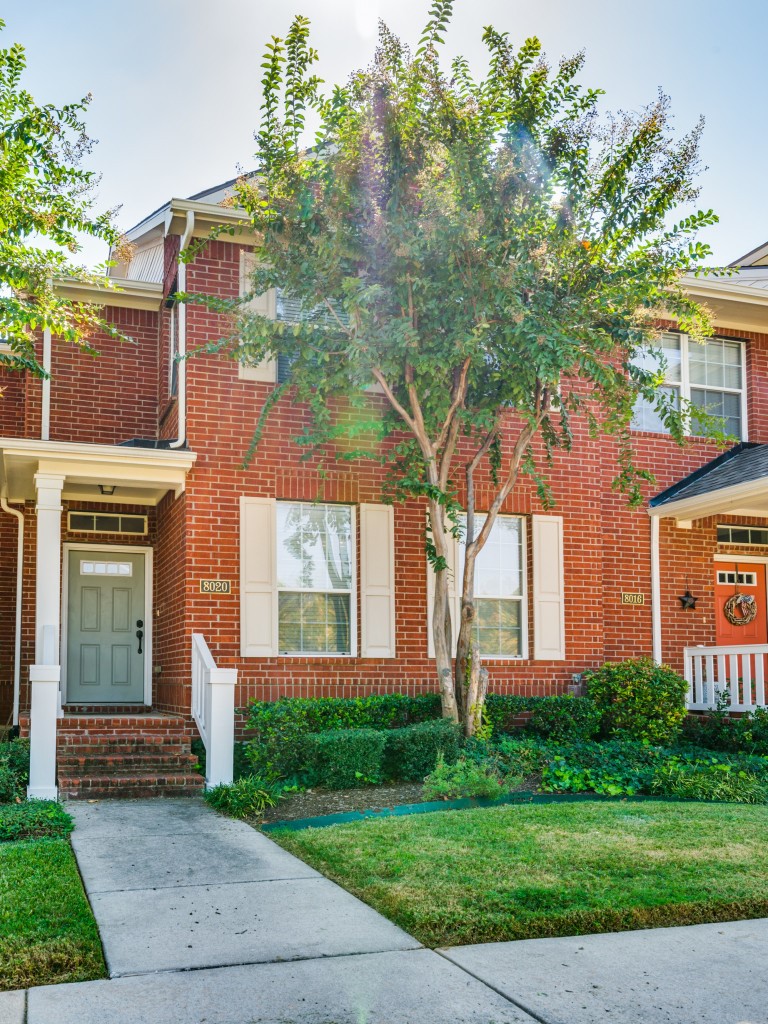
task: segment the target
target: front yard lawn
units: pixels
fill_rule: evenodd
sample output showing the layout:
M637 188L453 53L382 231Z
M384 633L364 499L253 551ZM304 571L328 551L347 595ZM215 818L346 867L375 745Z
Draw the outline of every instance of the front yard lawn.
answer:
M71 982L105 977L106 973L98 931L85 894L68 838L56 838L0 843L0 991L58 982Z
M430 947L687 924L768 916L768 808L727 804L673 803L628 800L620 802L506 807L442 812L274 834L270 837L371 905Z

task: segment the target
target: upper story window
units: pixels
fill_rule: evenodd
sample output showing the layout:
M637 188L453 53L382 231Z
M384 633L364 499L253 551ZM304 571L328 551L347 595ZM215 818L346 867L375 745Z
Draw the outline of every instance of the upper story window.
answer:
M353 649L353 627L355 578L354 532L354 511L352 506L278 501L276 508L278 619L278 649L280 654L351 654Z
M660 345L666 365L664 384L660 390L671 397L679 409L680 398L689 400L694 408L700 409L710 415L723 418L725 432L743 440L746 434L745 346L743 342L715 337L702 343L690 339L684 334L668 333L662 337ZM640 397L636 405L632 424L635 429L663 433L669 432L651 403ZM651 353L647 353L637 362L646 369L658 369L658 358ZM691 432L697 433L695 412L692 417Z
M498 516L485 545L477 557L475 583L476 619L475 636L483 658L522 657L524 652L525 590L524 519L513 516ZM463 536L458 545L458 582L463 578L465 542ZM486 516L475 514L475 531L480 532ZM466 517L462 517L464 530L466 530Z

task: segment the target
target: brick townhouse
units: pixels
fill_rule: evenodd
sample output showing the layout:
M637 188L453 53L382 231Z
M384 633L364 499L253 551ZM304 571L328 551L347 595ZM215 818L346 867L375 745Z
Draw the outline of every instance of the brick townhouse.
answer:
M0 702L4 719L33 732L33 793L73 795L192 791L197 783L188 746L197 724L206 741L247 700L305 695L342 696L383 691L421 692L436 687L428 630L429 575L423 548L424 507L417 500L392 506L382 503L382 468L374 463L334 463L325 474L292 443L305 414L286 397L276 407L250 468L241 468L259 411L283 371L274 363L246 367L216 355L175 358L221 335L220 319L201 305L173 306L175 290L237 296L245 286L253 239L241 232L210 243L186 267L177 260L180 249L218 225L235 226L240 215L222 203L227 185L185 200L172 200L128 232L136 249L129 263L113 268L115 289L62 281L61 290L72 298L99 303L131 342L94 338L95 357L50 337L40 338L40 357L51 380L8 376L0 403ZM613 443L577 432L572 454L556 458L550 478L557 505L545 513L525 480L510 499L480 563L480 640L495 691L531 694L564 693L590 666L641 654L661 659L689 675L691 708L705 707L726 687L735 710L766 703L768 496L768 255L768 244L746 255L732 277L692 279L688 287L713 310L718 336L702 346L670 327L664 338L671 391L722 415L739 443L725 452L695 437L682 449L669 439L652 409L637 409L635 440L641 463L657 476L645 507L633 510L611 487L617 464ZM291 315L283 296L269 293L255 301L271 317Z

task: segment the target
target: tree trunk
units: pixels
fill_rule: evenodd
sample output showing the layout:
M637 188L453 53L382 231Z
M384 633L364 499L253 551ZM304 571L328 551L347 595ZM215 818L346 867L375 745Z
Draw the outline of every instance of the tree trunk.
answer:
M448 568L441 568L434 572L434 601L432 627L437 671L441 697L443 716L459 723L460 717L452 671L452 631L448 593ZM432 539L437 557L442 560L445 566L447 555L447 541L443 508L437 501L429 501L429 516Z
M483 669L479 648L474 638L476 608L474 599L475 571L477 552L472 537L474 526L467 517L467 538L461 599L461 616L456 650L455 673L455 688L460 697L461 719L466 737L474 735L482 720L482 713L488 682L487 670Z
M473 643L471 647L471 663L465 701L465 711L463 723L466 737L474 736L482 725L482 714L488 686L488 672L481 662L479 649L477 644Z

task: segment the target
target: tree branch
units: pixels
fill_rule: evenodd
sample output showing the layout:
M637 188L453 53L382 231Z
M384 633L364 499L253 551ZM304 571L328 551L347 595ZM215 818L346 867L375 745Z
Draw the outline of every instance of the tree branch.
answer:
M462 405L466 396L468 377L468 373L470 366L472 360L468 356L464 361L459 372L458 380L454 380L454 385L452 389L452 402L443 425L439 436L435 444L436 451L442 448L445 442L455 414Z

